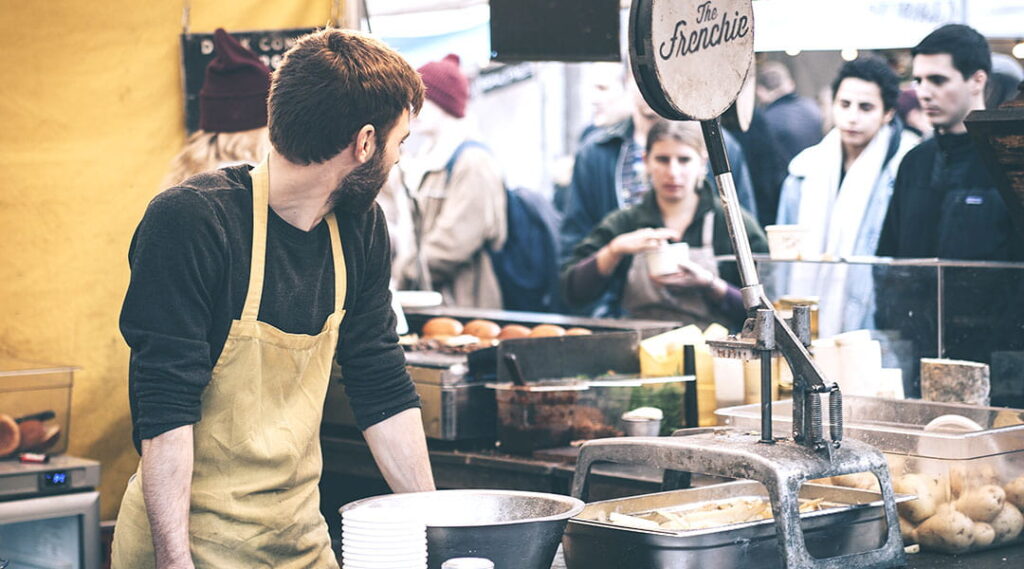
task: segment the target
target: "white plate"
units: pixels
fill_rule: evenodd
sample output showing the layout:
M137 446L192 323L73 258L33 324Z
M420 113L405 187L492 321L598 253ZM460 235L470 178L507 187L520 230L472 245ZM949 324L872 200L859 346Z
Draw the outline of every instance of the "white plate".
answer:
M383 536L398 535L423 537L425 534L424 526L364 526L348 524L343 526L343 534L348 535Z
M381 523L386 524L398 524L409 525L418 523L422 526L422 522L411 516L409 510L391 507L360 507L342 512L342 518L343 522L361 523L363 522L373 524Z
M360 533L371 533L375 532L388 533L418 533L423 536L424 526L422 522L418 524L395 523L391 524L387 523L374 524L361 522L352 522L347 520L341 525L342 531L349 530L356 531Z
M394 294L403 308L419 308L432 307L441 305L443 300L440 293L433 291L405 290L407 291L396 291Z
M389 562L377 561L379 562L357 560L359 561L349 560L350 561L343 560L343 567L346 569L416 569L421 568L426 569L427 565L427 558L420 560L404 560L397 562Z
M396 543L400 545L408 543L427 543L426 537L421 533L354 533L347 531L341 534L341 543L381 543L392 544Z
M348 546L342 546L341 551L341 555L347 557L378 557L382 559L403 558L414 558L427 557L427 544L425 543L416 548L409 548L398 551L380 548L348 548Z
M426 548L422 548L417 552L411 552L399 554L391 554L377 553L373 551L343 551L342 556L344 560L357 561L363 560L372 561L377 560L392 563L404 560L420 560L428 558Z

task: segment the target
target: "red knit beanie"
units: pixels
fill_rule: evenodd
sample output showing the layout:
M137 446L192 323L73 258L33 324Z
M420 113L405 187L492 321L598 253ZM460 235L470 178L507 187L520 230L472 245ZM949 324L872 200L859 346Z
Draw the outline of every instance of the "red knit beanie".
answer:
M200 119L199 126L202 130L210 132L237 132L267 126L267 99L270 83L270 70L258 58L255 53L241 45L236 39L221 28L215 31L214 39L215 57L206 68L204 82L199 94Z
M467 77L459 70L460 58L454 54L449 54L439 61L428 63L419 68L426 90L425 95L427 99L432 101L454 117L461 118L465 116L465 111L469 95L469 83Z

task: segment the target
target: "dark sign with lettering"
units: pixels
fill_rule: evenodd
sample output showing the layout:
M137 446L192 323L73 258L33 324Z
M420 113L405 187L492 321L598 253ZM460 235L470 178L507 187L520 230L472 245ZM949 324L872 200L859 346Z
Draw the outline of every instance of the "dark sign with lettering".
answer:
M630 46L635 74L643 94L654 109L667 118L705 120L720 116L732 103L742 88L753 58L753 13L751 0L634 0L630 20Z
M749 17L735 11L731 20L729 12L723 12L719 17L719 10L710 0L702 3L697 7L696 17L690 21L679 19L675 24L671 37L660 44L658 54L661 59L667 60L673 57L681 57L726 44L743 38L752 32Z
M181 35L186 117L186 127L190 133L199 128L199 92L203 84L206 68L215 55L213 33L207 34L185 34ZM284 53L295 43L296 39L315 30L314 28L297 28L293 29L238 32L229 32L243 45L254 51L272 71L280 65Z

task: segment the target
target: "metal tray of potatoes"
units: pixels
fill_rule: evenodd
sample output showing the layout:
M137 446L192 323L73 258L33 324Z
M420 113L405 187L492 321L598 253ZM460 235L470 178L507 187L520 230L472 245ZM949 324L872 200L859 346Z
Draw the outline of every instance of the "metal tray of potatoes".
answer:
M577 516L570 520L563 538L563 548L568 569L619 569L623 568L668 569L722 567L741 567L745 569L774 569L782 566L777 547L775 523L772 518L687 530L642 528L612 523L611 518L622 521L622 516L672 520L673 516L685 518L712 503L733 503L740 501L769 500L765 488L758 482L744 480L698 488L658 493L591 503ZM816 558L834 557L877 549L885 543L887 531L881 497L877 492L808 483L801 488L800 501L820 503L822 510L801 512L801 526L808 551ZM911 500L912 496L897 496L897 503Z

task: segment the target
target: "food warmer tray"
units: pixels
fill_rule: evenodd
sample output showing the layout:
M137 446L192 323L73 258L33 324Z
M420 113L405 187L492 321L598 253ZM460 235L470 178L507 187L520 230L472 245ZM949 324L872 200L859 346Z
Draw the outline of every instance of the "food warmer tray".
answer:
M502 325L519 324L530 326L546 323L567 327L586 327L596 332L591 336L576 336L568 338L530 338L506 341L505 346L517 345L512 351L518 355L526 373L552 373L549 365L538 367L532 362L544 361L550 346L579 355L571 360L584 367L567 371L565 358L551 360L560 366L558 373L595 375L598 369L603 372L618 366L617 372L624 374L638 373L639 367L635 349L640 340L675 328L677 323L660 321L584 318L554 314L446 307L407 309L406 316L411 330L419 330L428 319L436 317L452 317L464 322L474 319L487 319ZM420 396L425 434L430 439L445 441L493 440L496 433L496 405L493 390L486 388L484 383L505 380L507 369L497 365L499 350L495 346L466 354L426 350L406 352L407 369ZM341 382L342 370L335 363L324 411L324 424L334 427L354 428L355 420ZM620 362L624 360L623 350L632 350L632 367ZM599 345L602 358L594 358L592 348ZM602 365L611 357L616 365Z
M723 484L589 503L579 515L570 520L562 541L567 569L620 569L625 568L670 569L729 567L748 569L774 569L782 566L776 542L776 528L773 520L769 519L705 529L681 531L637 529L600 521L613 512L624 514L641 514L661 509L671 510L703 502L740 498L769 498L766 489L758 482L743 480ZM834 557L876 549L885 542L887 530L881 496L875 492L808 483L801 488L800 499L819 499L839 506L801 514L801 524L808 551L816 558ZM897 496L897 502L911 500L911 496Z

